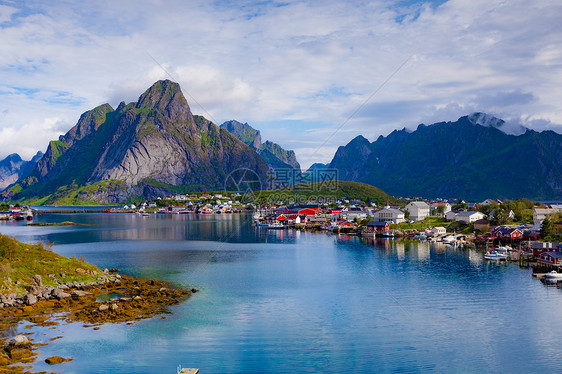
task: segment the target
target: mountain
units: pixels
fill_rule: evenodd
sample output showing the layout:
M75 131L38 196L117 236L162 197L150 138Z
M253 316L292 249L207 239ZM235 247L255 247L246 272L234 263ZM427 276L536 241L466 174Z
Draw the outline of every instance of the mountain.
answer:
M184 190L189 191L223 189L229 174L240 168L248 169L264 180L267 176L268 166L259 155L227 131L220 128L203 117L193 115L179 85L168 80L157 82L139 97L137 102L126 104L122 101L116 110L107 103L82 114L77 124L58 140L50 142L46 153L38 162L34 172L3 193L4 199L36 198L38 203L92 202L105 203L121 202L133 197L153 198L172 191Z
M21 178L30 174L33 170L38 160L42 157L43 153L40 151L29 161L25 161L16 153L7 156L4 160L0 161L0 191L3 190Z
M385 137L380 136L374 143L359 135L346 145L339 147L329 167L337 169L340 180L357 181L375 185L395 196L452 197L475 200L482 200L489 197L513 199L523 197L539 200L558 200L562 198L562 135L551 131L536 132L528 129L520 135L507 134L502 128L504 121L482 113L476 113L459 118L456 122L442 122L428 126L421 124L415 131L397 130Z
M307 173L314 173L315 170L319 170L318 171L327 169L329 166L329 164L319 163L314 163L308 168Z
M297 160L294 151L290 150L286 150L277 144L270 141L262 143L260 131L253 128L246 123L242 123L232 120L223 123L220 127L230 132L240 140L260 154L272 169L295 169L300 170L300 165Z

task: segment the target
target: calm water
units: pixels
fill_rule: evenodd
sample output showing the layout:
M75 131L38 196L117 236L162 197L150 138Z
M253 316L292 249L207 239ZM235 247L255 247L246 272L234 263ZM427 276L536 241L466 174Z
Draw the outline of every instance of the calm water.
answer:
M178 365L201 368L201 373L283 373L462 372L529 372L558 371L562 362L562 291L530 277L530 271L514 265L493 265L484 261L478 252L410 242L378 241L322 233L270 231L251 227L251 215L193 216L174 215L142 217L137 215L77 214L73 215L42 215L36 221L71 221L93 225L72 227L28 227L24 224L1 223L0 231L26 242L50 241L58 254L82 256L102 268L119 268L124 274L162 279L202 290L186 302L172 308L174 315L142 321L134 325L106 324L98 331L75 324L29 330L37 341L48 341L50 337L65 336L42 348L35 370L51 370L41 361L50 356L74 357L75 361L55 367L66 373L175 373Z

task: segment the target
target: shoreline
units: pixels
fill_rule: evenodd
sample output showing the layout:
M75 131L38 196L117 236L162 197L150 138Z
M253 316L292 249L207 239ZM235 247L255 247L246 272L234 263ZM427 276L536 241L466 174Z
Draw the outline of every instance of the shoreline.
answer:
M9 298L5 295L0 295L1 304L0 311L0 372L21 373L28 372L36 361L39 348L65 336L58 337L47 342L37 342L22 333L16 336L12 336L20 322L27 321L32 326L56 326L60 324L78 322L91 331L98 331L101 325L108 323L124 323L131 326L138 321L164 314L172 314L169 307L185 301L199 290L178 288L168 282L148 279L142 279L120 274L114 268L111 272L106 269L100 281L86 283L80 282L68 282L57 287L40 285L40 277L34 277L34 285L37 295L35 300L27 294L16 298ZM73 360L70 356L65 358L54 356L45 360L50 366ZM49 289L51 294L42 294ZM5 303L6 299L11 299L9 303Z

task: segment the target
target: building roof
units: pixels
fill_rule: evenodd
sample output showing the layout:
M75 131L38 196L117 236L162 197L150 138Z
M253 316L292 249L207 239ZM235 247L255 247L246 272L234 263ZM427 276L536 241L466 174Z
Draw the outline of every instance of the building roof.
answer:
M482 214L481 212L473 211L464 211L466 212L461 212L457 214L457 216L464 217L469 217L473 215L479 213L477 214Z
M377 213L383 212L384 213L404 214L404 212L398 209L390 208L384 208L376 212Z
M543 255L547 255L554 258L562 258L562 253L558 252L544 252L540 254Z
M386 227L387 224L388 226L388 222L371 221L367 223L368 228L369 227Z
M429 205L426 203L422 201L417 201L415 202L411 202L407 205L413 205L419 208L429 208Z

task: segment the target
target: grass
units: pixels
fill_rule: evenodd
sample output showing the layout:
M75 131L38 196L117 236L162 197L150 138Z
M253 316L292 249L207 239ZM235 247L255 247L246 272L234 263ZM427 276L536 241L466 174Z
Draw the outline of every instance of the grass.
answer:
M282 189L266 190L256 192L257 197L257 202L267 202L274 203L279 200L287 202L292 201L304 203L309 199L322 200L335 200L344 198L351 199L358 199L365 202L374 202L379 205L383 205L387 203L394 204L402 204L404 201L389 195L380 189L376 187L364 183L334 180L336 181L296 184Z
M412 223L407 222L396 224L391 224L389 228L398 230L415 229L419 230L427 228L439 226L447 228L449 226L454 222L448 221L444 217L436 216L427 216L424 220L416 221Z
M59 283L76 281L87 282L96 280L102 273L100 269L93 265L86 263L83 259L69 258L56 254L50 250L50 246L42 243L34 245L22 243L17 240L6 235L0 234L0 294L14 293L21 294L26 294L26 287L31 286L33 275L41 275L44 285L55 286Z

